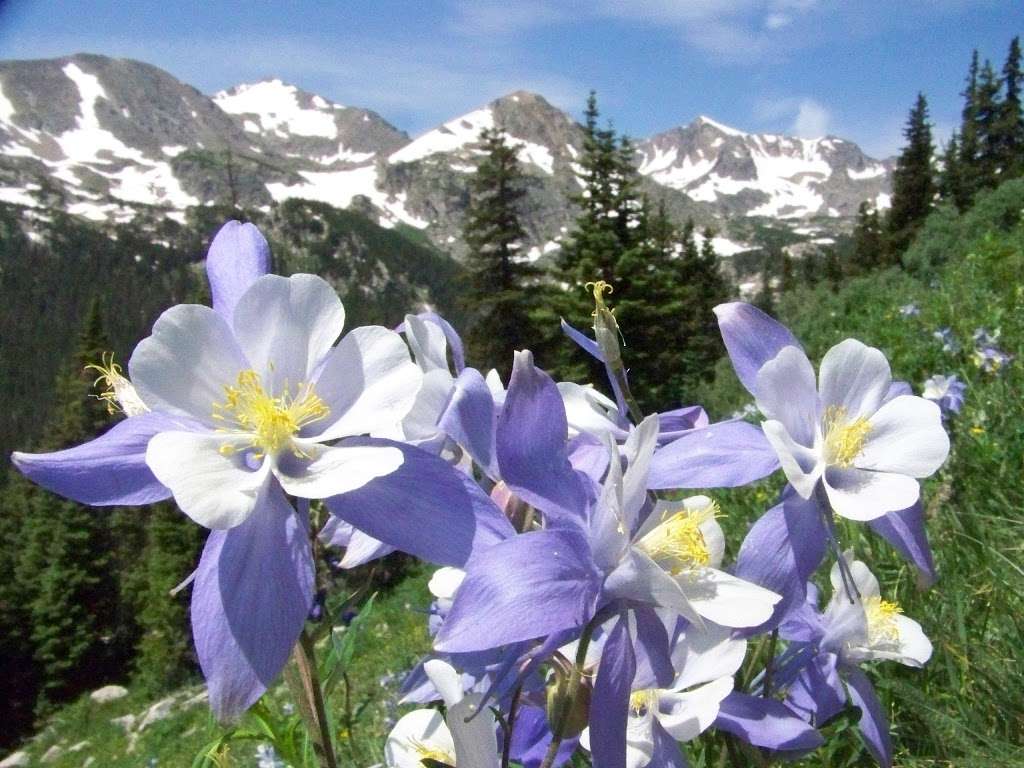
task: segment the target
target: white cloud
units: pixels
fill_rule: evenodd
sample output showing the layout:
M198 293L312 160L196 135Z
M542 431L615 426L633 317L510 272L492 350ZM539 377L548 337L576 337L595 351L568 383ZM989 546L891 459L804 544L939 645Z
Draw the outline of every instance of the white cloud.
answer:
M781 29L790 25L793 20L785 14L779 13L770 13L765 19L764 25L766 29L772 31Z
M785 98L763 99L755 103L753 110L755 119L768 126L769 130L783 131L787 134L805 138L817 138L835 132L830 109L811 97L783 97Z
M830 132L831 118L829 110L819 103L811 99L802 99L799 104L796 115L790 129L794 135L804 138L815 138L824 136Z

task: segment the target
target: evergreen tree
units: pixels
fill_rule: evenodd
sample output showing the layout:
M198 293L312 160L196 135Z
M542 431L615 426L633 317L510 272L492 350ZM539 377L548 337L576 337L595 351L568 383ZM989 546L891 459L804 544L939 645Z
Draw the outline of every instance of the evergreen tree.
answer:
M885 238L878 211L866 201L859 205L857 221L853 233L851 266L853 271L867 271L884 265L887 261L885 250Z
M970 203L967 193L964 175L965 171L961 157L961 147L958 135L955 130L949 138L942 159L942 169L938 179L938 190L941 198L956 205L961 211L966 209Z
M505 379L510 372L513 351L527 347L533 340L530 321L530 287L538 271L524 259L521 250L525 234L519 218L519 207L525 194L524 179L516 155L516 149L508 144L500 130L485 129L480 136L483 156L470 183L470 200L463 231L470 252L467 261L469 289L466 296L468 309L472 316L468 341L471 359L480 365L495 366Z
M904 132L907 144L900 153L893 176L893 195L887 223L890 251L895 256L901 254L909 244L914 234L932 209L936 188L932 166L933 146L926 97L920 93L911 111Z
M89 508L37 490L31 496L19 537L22 547L16 574L26 597L34 659L42 676L36 712L45 712L51 704L93 686L110 672L114 660L110 642L114 633L118 599L117 581L111 566L109 533L104 516ZM110 421L102 401L89 397L92 381L84 365L99 359L108 345L97 301L92 303L73 364L57 378L55 410L40 442L49 451L68 447L95 437Z
M974 180L973 191L995 187L1002 180L1001 151L999 136L999 128L1002 115L1002 105L1000 98L1002 83L990 62L986 60L979 75L975 100L975 118L978 150L973 172Z
M977 105L979 62L978 51L974 49L969 69L965 89L961 94L964 99L960 135L959 155L957 165L956 190L954 198L960 211L968 209L978 187L977 172L977 165L979 153L979 143L977 119Z
M1002 71L1004 94L994 128L993 149L1000 174L1000 180L1017 177L1024 174L1024 117L1022 113L1021 92L1023 79L1021 50L1019 37L1014 37L1011 42L1007 58Z

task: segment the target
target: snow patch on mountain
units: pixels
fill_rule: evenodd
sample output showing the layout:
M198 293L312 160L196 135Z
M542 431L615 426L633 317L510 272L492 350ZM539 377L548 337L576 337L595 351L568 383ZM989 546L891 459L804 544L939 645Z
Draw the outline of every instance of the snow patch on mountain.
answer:
M494 128L494 117L491 108L482 108L450 121L416 139L390 156L387 161L392 164L415 162L433 154L454 152L471 143L476 142L482 130Z
M238 115L256 115L259 124L247 119L243 124L244 128L252 132L271 132L281 138L293 135L333 139L338 136L332 106L319 96L314 96L311 101L315 108L307 108L300 105L298 89L277 79L251 84L242 84L230 90L219 92L213 96L213 101L226 113Z

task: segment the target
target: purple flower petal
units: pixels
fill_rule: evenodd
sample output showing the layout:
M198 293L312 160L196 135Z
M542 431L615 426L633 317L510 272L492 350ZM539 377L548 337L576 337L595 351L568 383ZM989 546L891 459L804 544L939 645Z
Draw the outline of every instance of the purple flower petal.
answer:
M422 319L434 323L440 327L444 333L451 350L456 373L461 373L465 367L465 357L463 344L459 335L451 324L440 315L434 312L420 312L417 316Z
M708 426L710 422L707 414L702 406L685 406L659 414L659 443L668 443L690 430L702 428Z
M589 722L590 728L590 745L594 768L620 768L626 764L626 734L630 695L636 668L636 663L626 617L623 613L608 635L604 645L592 696Z
M656 451L651 462L648 487L654 489L735 487L747 484L767 476L779 468L777 455L759 427L743 421L724 421L690 431Z
M783 347L792 346L803 349L799 342L788 329L752 305L740 302L720 304L714 308L724 342L739 380L752 395L757 396L757 373L765 363L775 357Z
M466 450L477 464L494 480L499 477L495 454L495 436L497 413L492 394L480 372L472 368L467 368L461 372L455 382L447 405L439 417L437 426Z
M931 586L937 578L931 549L927 537L923 505L919 501L909 508L887 514L869 521L868 524L873 531L884 538L918 569L924 586Z
M647 764L653 768L689 768L689 764L682 751L679 744L665 729L656 718L652 724L653 750L651 761Z
M128 418L116 424L100 437L81 445L53 453L33 454L17 452L12 455L12 461L23 474L35 483L55 493L81 503L97 506L150 504L170 497L170 491L158 481L146 464L145 455L149 440L158 432L183 429L183 422L158 413L147 413Z
M213 531L208 537L196 575L191 602L191 619L197 654L209 687L211 709L220 721L234 721L265 692L278 676L300 634L313 602L314 585L313 564L306 528L275 483L270 483L255 510L245 522L227 531Z
M633 686L639 689L654 688L668 688L677 675L672 662L667 630L653 608L640 606L634 609L633 614L635 618L636 634L634 645L636 660L636 669Z
M819 653L813 659L800 673L788 689L786 704L800 714L807 720L818 726L825 724L846 706L846 693L837 670L837 657L830 653Z
M753 745L775 750L792 751L805 751L815 749L823 744L824 740L816 730L777 700L758 697L734 691L721 702L718 716L715 721L715 727L743 739Z
M887 768L892 765L892 748L887 717L870 681L858 668L847 669L846 679L850 702L862 712L858 727L868 749L882 767Z
M759 634L778 625L792 611L801 607L805 603L807 582L824 557L826 542L826 533L820 510L814 498L805 501L789 486L783 493L781 502L764 514L751 528L740 547L734 575L782 595L782 600L776 605L771 619L759 627L744 631L748 635Z
M482 551L516 533L508 520L473 480L438 457L411 446L384 440L355 438L342 442L341 446L391 446L403 452L403 462L394 472L374 479L355 490L326 500L331 512L370 536L395 548L436 564L464 566L473 554Z
M519 709L513 728L510 755L513 761L522 764L523 768L539 768L552 739L552 735L544 709L533 706L526 706ZM578 736L563 739L552 765L556 768L567 763L578 745Z
M567 448L568 427L562 398L555 384L547 374L534 366L530 351L517 352L506 398L497 423L496 453L502 477L518 496L550 516L580 519L588 507L589 499L584 476L574 470L568 459Z
M270 272L270 252L268 242L254 225L229 220L218 232L210 246L207 256L206 269L211 289L213 307L229 326L233 323L234 308L238 300L258 278Z
M452 608L435 641L435 649L446 652L470 652L541 637L564 630L585 625L595 613L601 585L601 577L592 564L587 543L583 535L573 530L545 530L520 535L496 545L474 563L456 594Z

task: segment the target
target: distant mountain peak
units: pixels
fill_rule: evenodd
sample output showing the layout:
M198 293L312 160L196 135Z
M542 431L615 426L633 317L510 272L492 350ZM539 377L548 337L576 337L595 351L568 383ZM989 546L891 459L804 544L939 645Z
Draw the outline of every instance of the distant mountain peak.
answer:
M695 126L707 125L726 135L737 136L741 137L749 135L749 134L721 123L705 115L699 115L690 125Z

